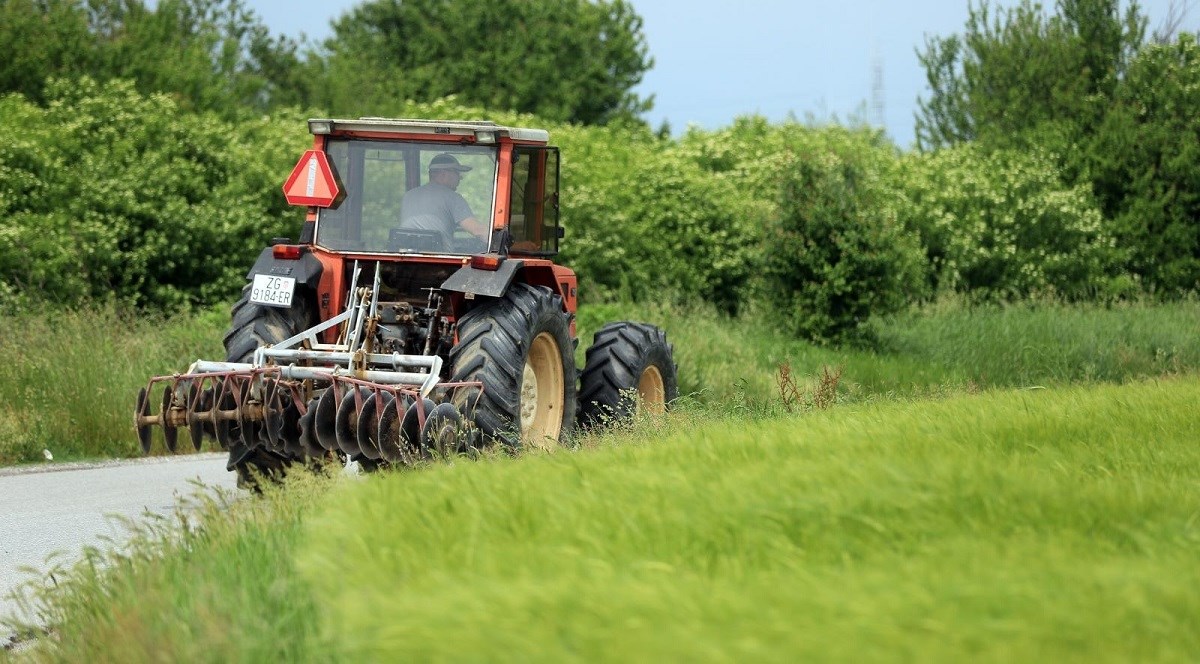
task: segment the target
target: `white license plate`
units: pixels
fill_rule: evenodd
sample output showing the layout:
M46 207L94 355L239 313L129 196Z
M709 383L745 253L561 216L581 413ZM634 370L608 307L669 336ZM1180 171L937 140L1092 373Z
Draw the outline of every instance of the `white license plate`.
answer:
M252 285L250 301L254 303L280 307L290 307L291 305L295 282L295 278L260 274L256 274Z

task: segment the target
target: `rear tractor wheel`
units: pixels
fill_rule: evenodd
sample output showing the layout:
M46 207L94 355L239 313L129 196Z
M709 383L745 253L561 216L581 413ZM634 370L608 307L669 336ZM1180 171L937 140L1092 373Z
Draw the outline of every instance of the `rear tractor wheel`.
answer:
M479 306L462 316L457 326L459 342L451 352L454 381L480 381L484 389L461 388L454 397L454 403L477 427L487 440L497 440L512 448L528 445L550 449L567 436L573 427L576 402L574 343L569 334L570 315L564 310L561 298L548 288L516 283L503 297Z
M673 360L673 349L662 330L652 325L629 322L609 323L594 334L594 344L586 351L586 365L581 375L579 424L585 427L602 427L627 423L640 413L662 414L678 396L677 368Z

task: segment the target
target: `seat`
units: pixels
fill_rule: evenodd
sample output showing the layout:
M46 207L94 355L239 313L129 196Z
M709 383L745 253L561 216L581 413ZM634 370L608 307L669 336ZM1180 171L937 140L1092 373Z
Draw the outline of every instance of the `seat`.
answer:
M418 252L437 253L445 251L444 239L441 233L434 231L403 228L394 228L389 232L388 247L388 252Z

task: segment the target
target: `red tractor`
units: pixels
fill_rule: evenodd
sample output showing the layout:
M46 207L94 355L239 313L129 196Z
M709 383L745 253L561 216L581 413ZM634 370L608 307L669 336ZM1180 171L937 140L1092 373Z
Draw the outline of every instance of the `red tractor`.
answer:
M354 460L366 469L466 451L497 442L513 448L559 444L576 425L595 426L628 418L639 408L661 413L677 395L676 366L664 333L652 325L629 322L610 323L597 332L582 373L575 368L577 275L554 261L563 232L559 218L559 153L544 130L500 126L489 122L364 118L309 120L314 147L303 155L283 189L290 203L308 207L299 242L277 237L253 265L224 340L227 356L223 362L197 360L184 374L156 377L139 393L134 422L144 450L149 452L151 427L162 426L167 447L176 450L179 428L186 428L197 450L206 434L230 450L228 466L244 481L281 472L290 464L312 458Z

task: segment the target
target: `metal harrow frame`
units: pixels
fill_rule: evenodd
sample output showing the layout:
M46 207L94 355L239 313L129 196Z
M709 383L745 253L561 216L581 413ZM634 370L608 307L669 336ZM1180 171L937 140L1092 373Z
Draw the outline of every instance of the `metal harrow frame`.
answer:
M168 451L177 452L179 428L187 428L194 447L199 450L206 435L212 435L224 449L240 442L251 448L260 444L277 453L295 458L335 455L406 464L432 452L449 453L469 447L474 434L468 421L445 396L460 388L473 388L473 402L482 395L482 382L441 382L442 359L437 356L371 353L371 336L378 319L380 270L377 263L372 288L356 288L361 269L356 262L345 312L279 343L256 349L251 363L196 361L186 373L153 377L139 392L133 421L144 453L150 453L152 427L161 426ZM321 344L317 335L337 325L343 325L338 344ZM441 397L439 404L429 398L436 389ZM152 398L161 385L161 398ZM156 414L151 404L161 405Z

